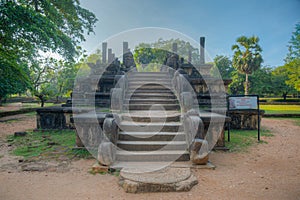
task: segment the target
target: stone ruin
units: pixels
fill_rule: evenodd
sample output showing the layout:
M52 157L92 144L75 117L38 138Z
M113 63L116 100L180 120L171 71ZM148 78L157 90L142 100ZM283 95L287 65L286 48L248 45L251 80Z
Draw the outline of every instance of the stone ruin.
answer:
M76 98L70 99L62 107L42 108L37 110L37 129L54 129L75 128L72 114L88 112L88 109L81 108L81 109L72 107L72 102L78 105L82 104L83 106L90 103L86 101L94 100L95 108L110 108L111 98L111 91L121 76L130 71L136 71L136 66L133 55L128 47L128 42L123 42L123 62L121 63L110 48L107 49L107 43L102 43L102 62L100 62L100 58L96 63L89 63L90 71L90 75L80 81L80 82L74 90L72 96L76 95ZM212 101L218 102L218 97L223 98L226 94L218 92L223 84L220 80L210 76L210 71L212 64L205 63L204 48L205 50L205 37L200 37L200 62L199 66L192 66L192 61L191 50L189 53L187 62L177 54L177 45L175 42L172 46L172 51L164 64L177 71L186 78L193 88L197 97L199 107L203 110L210 112ZM224 129L222 129L220 137L214 149L226 149L225 142ZM206 132L209 126L211 119L211 115L202 113L199 114L204 124L204 131ZM97 111L98 119L102 128L106 113ZM224 80L225 89L230 84L231 80ZM224 113L223 109L227 106L222 104L220 107L220 113ZM79 141L77 146L83 146ZM99 81L99 74L103 74L102 75ZM212 95L215 99L210 99ZM218 113L216 109L213 112Z
M120 62L111 49L107 49L107 43L102 43L102 59L94 63L88 63L90 74L86 77L79 79L73 91L72 96L62 107L37 109L37 128L46 129L76 128L77 135L76 144L78 148L86 148L97 158L102 167L123 168L137 162L148 164L141 165L144 170L149 168L149 163L181 161L191 160L194 164L207 165L210 149L225 149L224 122L230 119L223 115L227 103L221 100L227 97L222 87L227 87L230 82L229 80L222 81L209 75L212 64L205 63L204 49L205 39L200 37L200 64L196 67L192 63L190 50L187 62L177 54L177 43L173 44L172 49L162 66L159 72L137 72L136 65L134 59L127 42L123 42L123 63ZM188 171L182 170L186 177L180 176L183 186L176 183L162 183L160 191L187 191L198 182ZM134 190L129 189L128 192L137 192L142 188L148 188L150 192L156 188L155 184L128 181L125 177L134 177L133 172L122 170L120 184L125 190L134 186ZM110 108L110 112L103 112L102 108ZM165 170L173 174L172 169ZM211 129L210 124L214 124ZM175 176L174 180L179 180Z
M127 43L128 42L123 42L123 64L116 58L111 49L107 49L107 43L102 43L102 62L98 62L94 64L89 64L91 71L90 75L86 79L81 81L77 91L73 90L73 95L76 94L76 99L73 99L73 103L86 105L92 99L96 108L109 108L111 104L112 89L115 88L117 81L126 73L130 71L136 71L136 65ZM189 52L188 59L188 63L178 56L177 51L177 43L173 44L172 52L166 60L165 64L179 73L187 79L197 96L199 107L208 112L199 112L204 125L204 136L208 129L212 118L221 118L223 117L218 115L218 110L214 109L214 113L209 113L211 108L212 100L216 106L216 102L223 102L218 100L221 99L227 94L219 92L223 90L219 87L227 87L231 80L224 80L224 86L222 81L210 76L210 71L212 64L205 63L204 50L205 46L205 37L200 37L200 66L193 66L191 63L191 52ZM225 144L224 128L219 130L214 130L221 133L215 146L215 149L226 149ZM103 128L103 124L106 114L102 112L96 111L101 128ZM220 105L220 113L224 113L226 106L224 103ZM84 146L78 137L77 145L82 147ZM81 116L84 119L89 117L86 113ZM90 132L86 126L85 132ZM90 120L82 120L87 123ZM98 80L101 73L102 73L100 80ZM95 80L92 85L91 80ZM96 86L96 88L91 88L91 86ZM70 101L68 106L71 106ZM214 98L210 99L212 95Z

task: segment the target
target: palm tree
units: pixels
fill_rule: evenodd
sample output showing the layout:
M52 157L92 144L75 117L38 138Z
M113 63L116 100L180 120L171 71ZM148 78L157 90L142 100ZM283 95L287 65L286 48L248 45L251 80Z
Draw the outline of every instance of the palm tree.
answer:
M242 73L246 75L245 88L245 95L247 95L249 90L249 86L248 76L254 71L260 68L261 64L263 61L261 54L262 50L258 43L259 42L259 38L255 36L254 36L247 38L246 36L242 36L236 39L237 44L236 44L232 46L232 50L234 51L234 54L232 63L233 67L237 69L240 73Z

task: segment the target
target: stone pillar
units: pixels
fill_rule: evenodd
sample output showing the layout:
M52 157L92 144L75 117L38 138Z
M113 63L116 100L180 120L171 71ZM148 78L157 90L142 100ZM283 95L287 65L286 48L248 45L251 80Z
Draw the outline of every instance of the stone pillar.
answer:
M102 63L106 63L107 48L107 44L108 43L104 42L102 44Z
M191 48L189 45L188 56L188 63L191 63L192 61L192 53Z
M200 64L205 64L205 50L204 52L205 48L205 37L200 37Z
M123 45L123 64L125 60L125 57L127 56L124 56L128 51L129 53L128 42L125 42L124 40Z
M115 61L115 53L112 53L112 61Z
M177 54L177 43L173 43L172 46L172 52Z
M110 48L108 48L108 63L111 63L113 61L112 56L112 49Z

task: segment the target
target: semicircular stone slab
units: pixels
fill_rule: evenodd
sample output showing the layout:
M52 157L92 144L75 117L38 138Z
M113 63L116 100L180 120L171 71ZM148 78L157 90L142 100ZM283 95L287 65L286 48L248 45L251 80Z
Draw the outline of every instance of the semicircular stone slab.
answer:
M124 188L125 192L132 193L155 192L189 191L192 187L198 183L198 181L195 176L193 176L189 168L176 168L166 167L166 168L156 171L144 173L140 173L136 169L128 168L123 168L120 173L120 179L119 184Z

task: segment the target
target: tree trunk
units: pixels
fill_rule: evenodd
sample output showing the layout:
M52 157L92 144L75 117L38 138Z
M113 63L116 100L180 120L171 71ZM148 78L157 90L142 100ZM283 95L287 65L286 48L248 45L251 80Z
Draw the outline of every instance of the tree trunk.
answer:
M282 96L284 100L285 101L286 101L287 95L289 93L285 92L284 92Z
M37 12L39 12L38 7L38 1L36 0L34 0L34 5L36 13Z
M249 93L249 84L248 75L246 72L245 76L246 74L245 87L245 95L248 95Z
M41 103L41 107L44 107L45 100L43 95L38 95L36 96L40 99Z
M44 107L44 104L45 102L43 98L41 101L41 107Z

